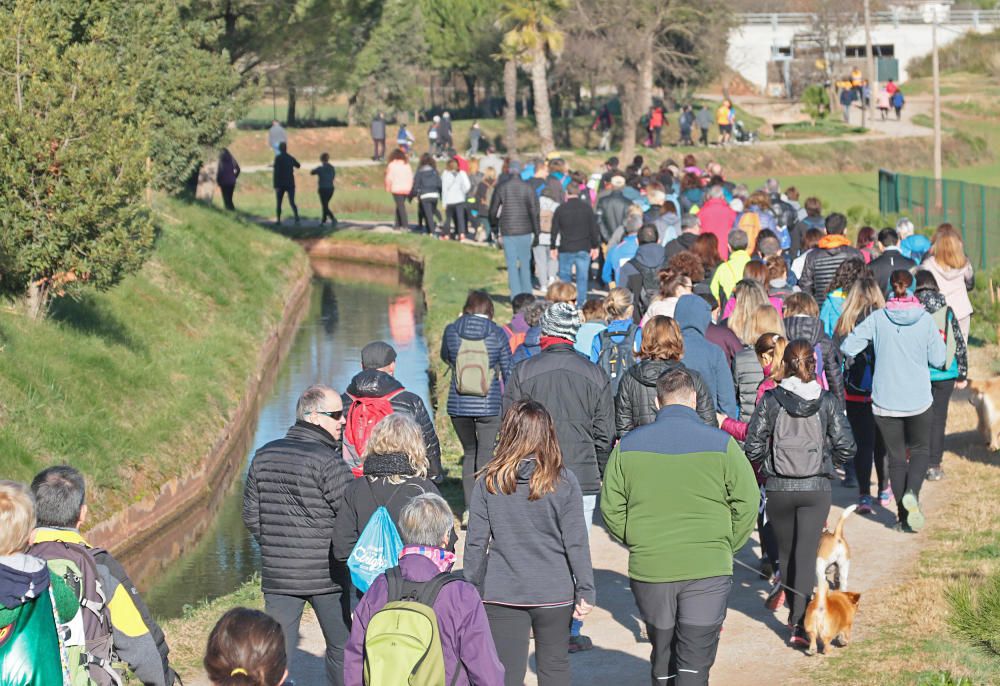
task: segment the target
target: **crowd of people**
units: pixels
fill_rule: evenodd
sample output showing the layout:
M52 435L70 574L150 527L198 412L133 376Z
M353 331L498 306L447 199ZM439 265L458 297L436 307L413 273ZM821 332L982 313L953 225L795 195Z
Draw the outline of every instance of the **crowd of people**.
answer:
M590 539L595 520L627 548L629 584L651 643L651 683L708 684L732 586L733 559L758 529L761 573L773 583L765 605L775 612L786 606L790 646L808 647L802 616L817 583L816 551L836 486L858 492L857 513L894 512L900 535L923 530L922 486L945 476L941 461L950 394L966 383L973 274L959 231L943 223L928 240L906 219L880 230L861 226L853 243L845 216L770 179L755 191L728 179L716 161L702 166L690 155L652 168L639 156L623 171L613 157L594 175L573 172L562 159L509 160L478 203L486 238L502 243L508 270L511 319L498 323L495 296L472 289L459 316L443 332L440 356L451 370L446 411L462 447L462 570L457 572L456 515L439 490L445 476L439 440L426 405L396 379L396 350L375 340L361 351L361 367L343 394L324 384L303 390L288 434L259 448L249 466L242 518L261 548L264 613L239 607L225 614L211 633L203 665L213 683L276 686L292 675L303 607L312 606L326 641L325 668L329 684L437 683L515 686L523 683L532 639L539 685L570 684L570 654L594 647L583 626L601 596L592 568ZM82 670L100 684L126 665L143 684L174 684L166 642L124 570L106 551L90 547L78 530L86 519L84 477L70 466L45 469L30 485L0 481L0 672L25 679L3 683L76 683ZM428 153L413 176L404 151L390 152L385 186L396 197L397 224L407 227L406 200L417 198L428 233L434 232L438 192L456 236L465 236L471 173L452 157L440 178ZM30 660L16 658L27 641L33 646ZM277 161L288 156L285 141L277 141Z

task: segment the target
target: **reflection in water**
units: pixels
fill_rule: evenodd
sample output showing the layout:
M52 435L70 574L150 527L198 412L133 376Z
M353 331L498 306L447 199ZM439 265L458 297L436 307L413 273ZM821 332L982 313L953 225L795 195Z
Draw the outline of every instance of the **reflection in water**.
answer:
M368 342L379 339L391 342L398 352L396 377L409 389L421 396L429 408L427 367L428 357L422 331L422 302L418 289L399 284L398 271L364 267L362 282L352 265L328 263L316 266L317 273L325 276L315 278L309 309L271 391L262 404L255 433L248 450L249 455L265 443L282 436L294 422L294 409L299 393L312 383L327 383L343 393L352 377L360 370L360 349ZM162 619L181 615L184 606L231 592L260 569L259 550L244 527L241 514L243 481L247 464L239 470L239 478L229 485L216 513L192 513L197 519L214 518L197 541L185 541L198 526L181 522L182 529L169 535L179 540L167 545L152 544L150 549L137 551L135 562L125 559L154 614ZM156 547L155 555L170 555L168 565L140 564L139 559Z

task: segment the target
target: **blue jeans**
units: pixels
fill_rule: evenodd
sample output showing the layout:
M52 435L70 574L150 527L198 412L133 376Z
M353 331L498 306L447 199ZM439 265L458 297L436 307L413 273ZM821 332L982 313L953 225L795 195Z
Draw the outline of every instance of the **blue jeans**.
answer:
M558 253L559 269L558 277L561 281L571 283L571 272L575 264L577 291L577 306L581 308L587 298L588 286L588 278L590 266L590 252L580 251L578 252L562 252Z
M530 233L522 235L503 235L503 247L505 255L508 275L508 281L511 298L519 293L532 293L531 272L531 249L534 239L534 235Z

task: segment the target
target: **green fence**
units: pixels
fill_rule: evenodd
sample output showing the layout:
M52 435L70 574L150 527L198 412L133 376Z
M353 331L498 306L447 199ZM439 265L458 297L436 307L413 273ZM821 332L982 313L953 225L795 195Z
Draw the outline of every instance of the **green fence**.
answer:
M1000 260L1000 188L992 187L955 180L942 179L939 183L929 177L920 177L879 170L879 207L882 215L899 214L909 217L917 226L934 227L947 221L960 230L967 253L971 261L982 269Z

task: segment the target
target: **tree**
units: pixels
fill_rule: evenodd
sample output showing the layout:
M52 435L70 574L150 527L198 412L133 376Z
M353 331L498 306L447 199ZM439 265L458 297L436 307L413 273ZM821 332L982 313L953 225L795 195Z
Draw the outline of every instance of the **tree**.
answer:
M497 14L495 5L479 0L420 0L425 26L425 35L430 57L430 64L434 69L461 74L466 83L468 106L473 111L476 106L476 81L496 78L496 67L492 56L499 48L501 35L496 26Z
M563 51L565 35L559 27L559 15L568 5L569 0L504 0L501 7L500 21L507 29L503 42L504 54L524 56L519 63L528 65L532 83L535 115L541 150L543 156L554 150L554 141L547 80L548 58L557 56Z
M505 129L505 142L509 155L517 155L517 95L518 83L516 58L509 56L504 61L504 68L503 77L505 101L504 115Z
M108 288L139 268L153 244L153 228L149 210L141 203L146 180L148 118L138 99L138 84L122 77L122 64L113 39L117 28L104 16L87 14L91 7L73 0L19 0L0 5L0 21L6 28L0 44L0 89L0 138L4 149L0 176L0 294L20 299L30 317L43 316L53 294L75 291L85 284L100 288Z

